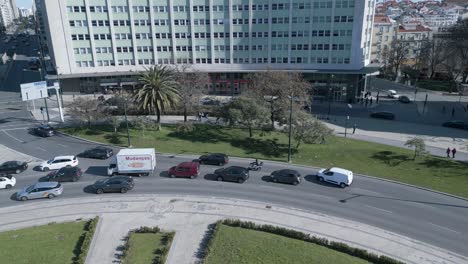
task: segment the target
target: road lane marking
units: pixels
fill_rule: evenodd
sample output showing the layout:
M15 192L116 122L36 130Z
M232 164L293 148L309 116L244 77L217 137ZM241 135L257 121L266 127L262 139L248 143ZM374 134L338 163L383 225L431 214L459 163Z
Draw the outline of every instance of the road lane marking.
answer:
M58 143L56 143L57 145L67 148L68 146Z
M461 232L456 231L452 229L442 226L429 222L428 222L430 225L446 230L457 234L461 234Z
M27 143L13 136L6 131L4 130L2 130L6 135L21 143Z
M388 210L383 209L376 207L368 205L365 205L366 207L371 208L375 210L376 210L388 213L393 214L393 212Z
M48 151L46 149L39 147L35 147L38 149L44 151Z
M15 128L3 129L0 131L7 131L18 130L22 130L30 128L28 127L18 127L20 128Z

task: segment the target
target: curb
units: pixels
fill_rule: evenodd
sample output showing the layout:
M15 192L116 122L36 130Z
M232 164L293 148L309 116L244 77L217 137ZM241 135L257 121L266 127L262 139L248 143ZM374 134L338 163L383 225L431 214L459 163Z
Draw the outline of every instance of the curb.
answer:
M405 186L414 188L435 193L466 201L468 201L468 198L466 198L459 196L439 191L431 189L410 184L396 181L383 178L361 174L357 174L355 175L377 180L384 181ZM61 132L56 132L59 134L70 137L87 142L104 146L109 146L114 147L120 149L124 149L125 147L118 146L110 144L106 144L98 142L85 139L65 133ZM308 168L316 170L322 169L321 167L317 167L299 164L292 164L284 162L271 160L265 160L272 163L287 165L292 165L304 168ZM181 155L176 153L166 153L156 152L156 154L172 156L176 156ZM233 157L234 158L240 160L252 160L252 158L238 157ZM189 154L186 156L192 156L197 157L196 154Z

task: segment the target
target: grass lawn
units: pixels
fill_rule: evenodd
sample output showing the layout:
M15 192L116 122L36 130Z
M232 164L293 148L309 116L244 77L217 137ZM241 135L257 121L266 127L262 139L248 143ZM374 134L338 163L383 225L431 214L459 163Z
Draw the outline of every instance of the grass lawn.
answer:
M37 263L58 264L71 263L74 256L74 250L78 240L83 231L86 221L72 222L56 224L52 224L4 232L0 233L0 249L1 263L12 263L23 264Z
M318 264L322 263L326 264L330 263L339 264L351 264L368 263L367 261L339 252L311 243L289 238L274 234L258 231L241 228L232 227L224 225L220 225L219 230L213 238L211 250L205 259L205 264L232 263L240 264L247 263L263 263L267 264L282 263L311 263Z
M328 144L319 145L307 144L301 145L298 151L294 151L292 159L294 163L299 164L322 167L338 166L346 168L358 173L380 177L416 185L461 196L468 197L468 164L448 159L430 156L413 161L413 151L369 142L333 137ZM185 153L202 154L212 152L221 152L232 156L245 157L283 161L287 161L287 135L279 132L268 133L262 136L257 130L253 139L249 140L247 130L208 126L198 126L195 131L185 134L175 133L175 126L163 126L162 131L145 131L144 137L142 131L130 130L131 142L134 147L154 147L158 152L169 153ZM125 146L127 141L126 134L123 130L114 136L112 127L101 126L90 129L82 128L65 128L61 131L92 140Z
M128 243L129 249L124 259L123 263L139 263L143 264L146 263L150 264L153 263L153 259L159 254L155 254L156 250L160 249L161 250L165 247L170 248L170 244L165 246L162 241L168 234L159 232L157 233L131 233Z

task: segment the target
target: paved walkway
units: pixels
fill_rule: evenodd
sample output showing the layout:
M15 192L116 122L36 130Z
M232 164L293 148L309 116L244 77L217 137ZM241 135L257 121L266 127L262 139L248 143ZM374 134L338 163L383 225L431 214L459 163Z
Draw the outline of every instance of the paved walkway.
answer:
M30 156L12 149L0 144L0 164L1 164L7 161L12 161L14 160L28 162L34 162L41 161L40 159Z
M251 201L210 197L164 195L108 195L71 199L59 199L37 203L20 203L16 206L0 208L1 222L0 231L22 228L30 226L47 224L52 221L56 222L73 221L80 218L90 218L98 215L100 219L86 262L86 264L119 263L119 248L124 242L122 240L129 230L142 226L158 226L164 230L175 231L176 235L167 260L168 264L197 263L200 259L199 251L208 226L220 219L231 218L281 226L336 241L344 242L350 245L395 258L408 263L468 263L468 257L463 256L393 233L371 226L323 214Z

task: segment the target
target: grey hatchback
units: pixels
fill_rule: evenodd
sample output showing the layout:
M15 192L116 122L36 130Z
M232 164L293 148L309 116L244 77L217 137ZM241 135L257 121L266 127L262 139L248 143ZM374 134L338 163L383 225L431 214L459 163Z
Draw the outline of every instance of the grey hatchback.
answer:
M17 200L25 201L31 199L47 198L51 199L62 194L63 190L63 186L58 182L39 182L35 184L28 187L26 187L21 190L17 192Z

